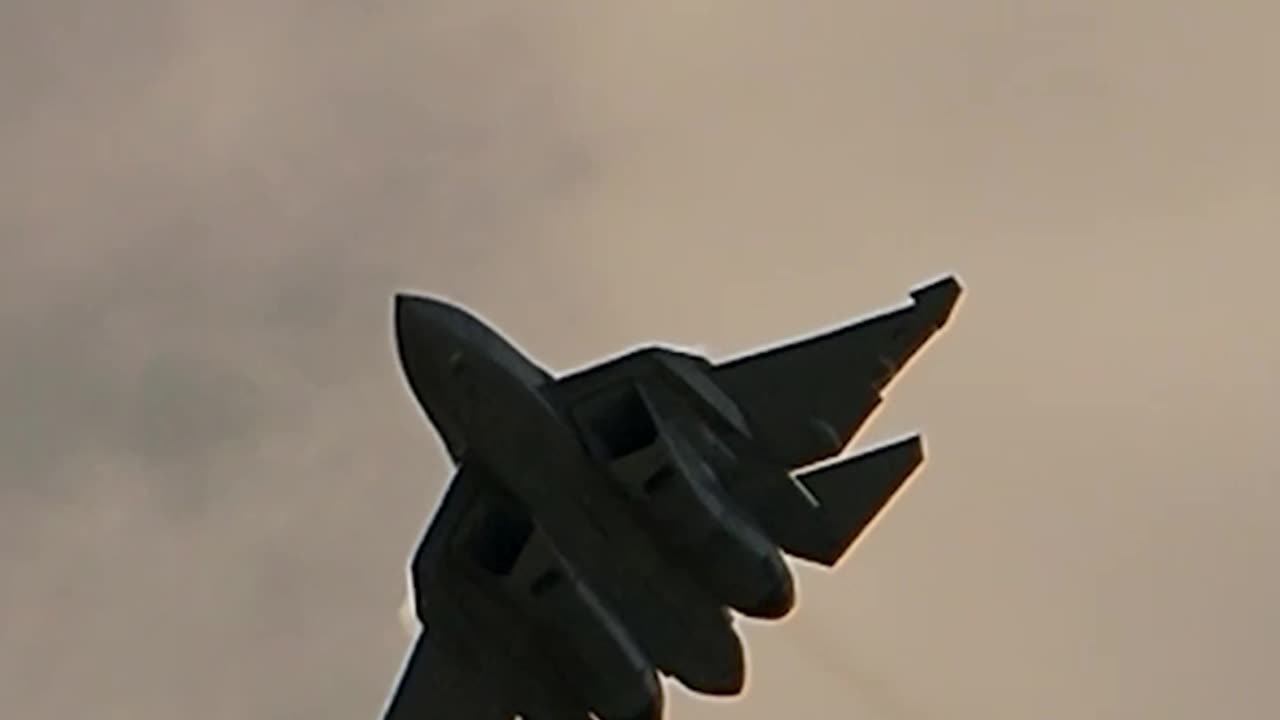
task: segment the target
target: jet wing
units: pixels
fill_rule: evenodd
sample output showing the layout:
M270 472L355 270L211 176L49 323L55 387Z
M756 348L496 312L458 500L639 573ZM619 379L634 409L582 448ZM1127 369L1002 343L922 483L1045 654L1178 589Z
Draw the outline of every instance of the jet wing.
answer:
M947 322L963 290L956 278L950 275L911 291L912 305L885 312L826 333L727 361L713 368L713 379L734 399L748 419L756 439L779 461L793 468L809 465L841 452L880 402L885 387Z
M423 616L421 593L428 591L441 594L450 592L448 575L441 571L447 545L467 516L481 508L484 498L477 483L465 466L460 468L448 488L412 559L411 570L419 617L424 624L405 661L395 688L385 708L382 720L420 720L424 718L491 720L508 720L513 716L500 703L506 693L486 685L463 658L450 651L453 644L445 641L426 624L435 618ZM446 625L449 618L439 618Z
M437 644L433 643L430 631L424 628L416 640L403 668L396 688L385 710L382 720L422 720L426 718L439 718L443 720L508 720L513 716L498 703L496 694L482 683L476 674L463 671L452 657Z

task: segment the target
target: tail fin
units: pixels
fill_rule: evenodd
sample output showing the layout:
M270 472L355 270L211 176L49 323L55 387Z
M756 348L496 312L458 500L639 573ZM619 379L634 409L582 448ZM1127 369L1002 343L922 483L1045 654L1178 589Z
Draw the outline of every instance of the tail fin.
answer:
M823 531L814 535L823 539L810 546L787 548L788 552L800 558L831 567L843 557L871 523L885 508L924 461L922 436L914 435L876 448L849 459L800 474L797 479L818 501L817 522L823 526Z

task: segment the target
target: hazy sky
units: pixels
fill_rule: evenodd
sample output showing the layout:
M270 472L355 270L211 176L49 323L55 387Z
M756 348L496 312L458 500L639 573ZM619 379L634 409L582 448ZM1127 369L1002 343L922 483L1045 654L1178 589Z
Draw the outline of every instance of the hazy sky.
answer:
M902 302L914 284L954 270L969 289L952 326L910 370L860 444L923 428L931 457L925 471L857 553L834 573L801 569L801 607L782 625L749 627L749 692L739 702L694 701L673 691L673 720L825 716L893 720L1259 719L1280 715L1272 674L1280 632L1277 428L1280 424L1280 326L1274 319L1280 179L1280 60L1273 3L1163 0L1044 2L439 2L11 0L0 11L0 678L0 715L27 719L375 718L403 658L403 564L449 473L436 441L403 387L390 342L390 294L406 287L457 297L487 315L552 369L567 369L641 342L666 341L724 356Z

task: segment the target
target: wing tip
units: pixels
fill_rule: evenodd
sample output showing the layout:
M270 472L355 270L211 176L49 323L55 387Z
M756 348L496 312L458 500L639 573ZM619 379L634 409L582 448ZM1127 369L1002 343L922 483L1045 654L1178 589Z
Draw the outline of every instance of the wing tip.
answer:
M928 314L936 317L939 326L945 323L951 315L964 291L963 286L956 275L950 274L921 285L911 290L910 295L916 305L926 309Z

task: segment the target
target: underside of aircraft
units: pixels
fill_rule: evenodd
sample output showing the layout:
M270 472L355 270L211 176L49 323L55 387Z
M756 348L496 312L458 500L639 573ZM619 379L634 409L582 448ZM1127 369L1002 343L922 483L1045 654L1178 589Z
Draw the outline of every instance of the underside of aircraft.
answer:
M745 655L733 614L776 621L795 605L795 582L786 558L835 567L924 462L923 438L914 435L839 459L880 403L889 384L947 323L963 291L955 277L944 277L911 291L911 303L820 333L720 362L662 346L642 348L559 377L541 367L478 317L443 300L401 293L395 300L396 342L408 385L457 468L411 562L415 611L422 626L383 714L386 720L429 718L485 720L530 719L656 720L664 713L663 678L669 676L695 692L723 696L740 694L745 680Z

